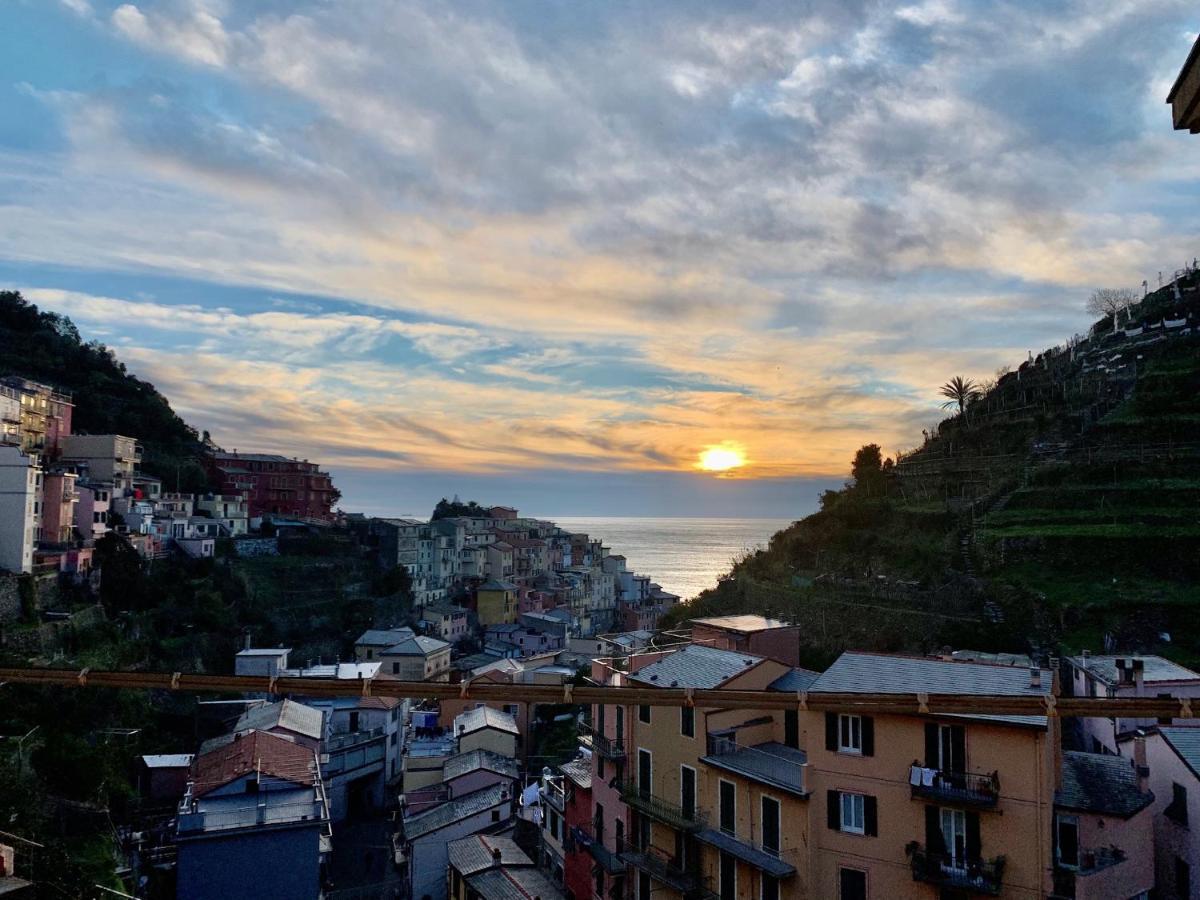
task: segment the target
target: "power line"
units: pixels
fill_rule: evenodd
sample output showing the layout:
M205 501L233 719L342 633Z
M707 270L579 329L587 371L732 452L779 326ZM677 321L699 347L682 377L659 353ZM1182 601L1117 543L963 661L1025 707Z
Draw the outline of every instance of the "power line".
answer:
M197 692L228 692L341 697L368 696L425 699L456 699L543 704L610 704L723 709L796 709L907 715L920 714L1156 718L1196 719L1190 698L1150 697L1103 698L1058 696L1054 693L1015 695L905 692L889 693L788 692L765 690L698 689L676 687L510 684L490 682L453 684L442 682L404 681L383 677L368 679L324 679L291 677L243 676L25 668L0 668L0 681L73 688L90 687Z

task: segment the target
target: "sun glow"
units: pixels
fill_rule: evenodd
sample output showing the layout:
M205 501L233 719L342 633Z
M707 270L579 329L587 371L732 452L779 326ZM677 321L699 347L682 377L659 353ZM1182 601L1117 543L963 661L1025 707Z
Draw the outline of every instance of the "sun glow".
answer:
M711 472L726 472L745 465L746 459L743 451L728 445L708 447L699 453L698 468Z

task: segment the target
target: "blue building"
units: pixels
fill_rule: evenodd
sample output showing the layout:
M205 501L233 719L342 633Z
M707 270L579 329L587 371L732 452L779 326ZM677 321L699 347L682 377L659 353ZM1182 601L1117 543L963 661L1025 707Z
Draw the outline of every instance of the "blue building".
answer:
M314 751L280 735L259 731L232 736L227 743L197 757L179 812L177 830L177 898L185 900L318 900L325 860L331 848L327 804Z

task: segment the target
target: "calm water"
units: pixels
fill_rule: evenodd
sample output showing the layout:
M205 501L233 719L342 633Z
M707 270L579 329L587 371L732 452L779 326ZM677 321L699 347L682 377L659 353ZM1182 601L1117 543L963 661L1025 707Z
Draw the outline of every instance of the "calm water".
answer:
M612 553L626 556L629 567L640 574L646 574L669 591L689 600L704 589L716 586L718 576L728 571L732 560L746 550L765 546L773 534L791 523L790 519L773 519L606 517L572 518L552 517L557 524L571 532L583 532L602 539Z

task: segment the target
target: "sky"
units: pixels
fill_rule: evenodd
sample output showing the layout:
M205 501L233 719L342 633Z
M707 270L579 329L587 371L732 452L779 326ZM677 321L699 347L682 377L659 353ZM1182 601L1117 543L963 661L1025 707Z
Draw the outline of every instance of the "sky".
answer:
M942 416L938 386L955 374L981 381L1088 326L1083 303L1094 287L1150 284L1200 253L1200 143L1172 129L1164 99L1200 25L1188 0L891 3L514 0L237 0L0 0L0 284L74 320L85 337L109 344L134 373L156 384L180 414L227 449L286 453L324 462L344 493L343 507L378 514L425 513L441 495L515 504L535 514L799 516L845 477L855 448L875 441L889 454L914 447ZM716 446L745 461L724 474L700 471L698 455Z

